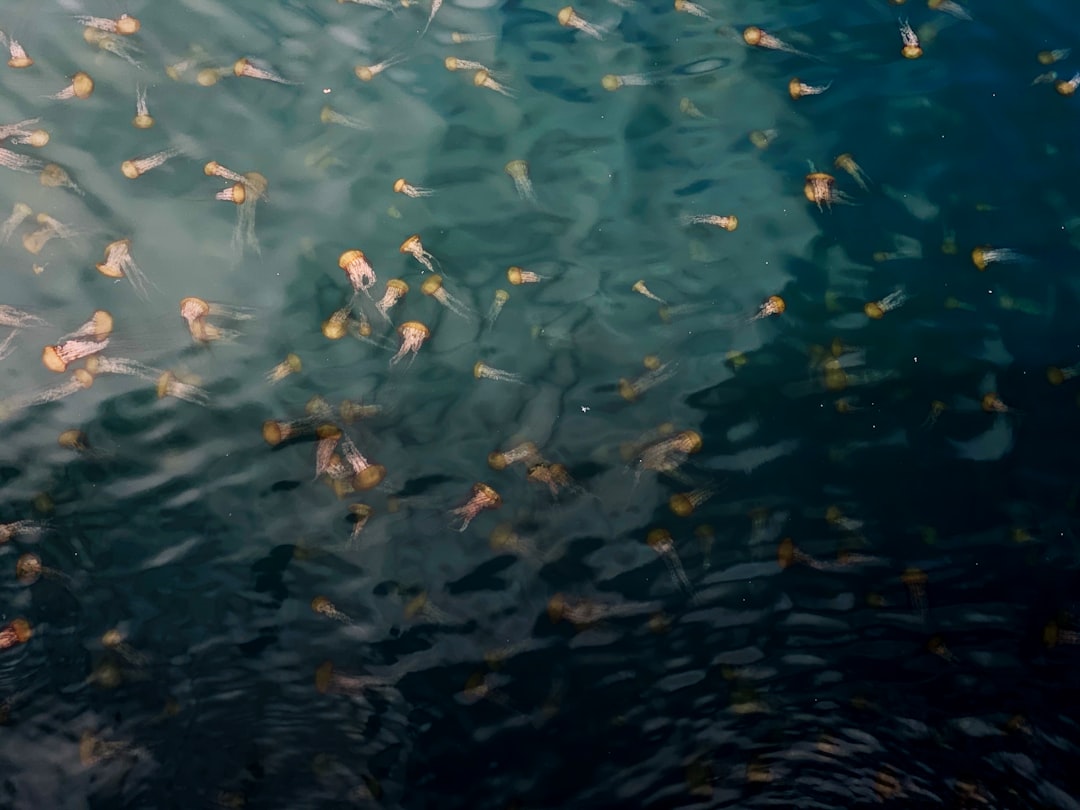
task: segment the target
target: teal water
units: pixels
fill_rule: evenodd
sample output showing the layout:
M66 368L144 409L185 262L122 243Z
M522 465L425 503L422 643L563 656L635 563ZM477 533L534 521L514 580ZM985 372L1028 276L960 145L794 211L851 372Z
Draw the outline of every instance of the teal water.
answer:
M706 19L657 2L576 6L603 38L560 26L557 4L446 2L423 33L430 5L378 7L318 0L10 3L0 10L0 28L35 60L29 69L1 68L0 124L38 118L50 141L39 148L5 139L0 189L0 219L26 204L33 212L0 247L0 303L48 322L0 329L0 449L1 622L27 621L33 635L0 634L0 807L244 807L1075 807L1077 655L1077 385L1078 100L1033 79L1052 70L1065 82L1080 69L1080 52L1043 66L1036 54L1078 42L1080 21L1064 3L969 4L967 21L914 1L701 3ZM45 369L41 355L98 310L115 322L90 385L49 403L32 400L74 378ZM305 417L339 458L320 471L312 435L269 446L264 423ZM204 173L209 160L268 181L253 207L214 199L235 182ZM430 273L398 246L418 233L464 317L420 292ZM90 41L75 16L127 13L142 23L131 36ZM98 273L107 245L125 238L147 288ZM387 474L375 488L354 491L344 464L349 443ZM362 249L378 281L357 296L337 261L345 250ZM488 457L527 440L552 467L493 469ZM455 514L481 482L502 499L459 533ZM401 324L420 321L431 333L414 357L392 365ZM803 194L811 162L843 197L820 209ZM187 327L179 303L190 295L236 310ZM446 70L447 56L486 65L511 96L473 84L474 70ZM809 56L746 46L742 31L757 25ZM645 358L659 362L658 383L629 402L619 385L646 375ZM30 253L41 212L72 229ZM655 445L685 430L701 438L697 453L658 453ZM89 99L51 99L80 70L94 78ZM133 180L120 164L170 149L178 154ZM903 59L897 13L910 20L925 53ZM375 305L395 277L411 288L384 320ZM232 75L242 56L295 84ZM505 166L526 160L536 199L520 195ZM971 252L984 244L1015 253L978 271ZM330 341L322 326L351 303L346 337ZM833 161L849 152L869 177L865 190ZM684 221L693 215L737 215L734 231ZM76 189L42 185L43 165L60 165ZM274 383L265 376L291 352L303 368ZM140 87L155 125L132 127ZM365 419L342 419L343 402L377 406ZM702 496L689 515L674 514L672 495ZM511 285L511 265L542 275L538 284ZM476 379L478 360L521 379ZM790 79L829 90L793 100ZM886 299L901 305L874 320L863 306ZM367 83L353 69L398 58ZM783 298L783 313L754 318L770 295ZM393 191L399 177L434 194L412 197ZM646 541L658 529L673 541L663 556ZM131 374L104 373L101 358L126 361ZM608 92L604 75L646 77ZM497 319L487 317L498 289L510 294ZM554 493L538 478L565 472ZM327 104L347 121L320 119Z

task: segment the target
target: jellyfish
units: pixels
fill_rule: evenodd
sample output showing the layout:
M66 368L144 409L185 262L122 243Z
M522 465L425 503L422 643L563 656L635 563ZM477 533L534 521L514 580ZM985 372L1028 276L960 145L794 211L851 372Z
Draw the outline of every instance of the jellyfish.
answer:
M478 379L486 379L523 385L525 384L524 378L519 374L502 370L491 366L479 360L473 367L473 376Z
M451 41L456 44L487 41L494 39L496 35L488 34L479 34L455 31L451 33Z
M434 195L435 191L431 189L412 185L403 178L398 178L393 185L393 192L400 193L412 198L426 197Z
M675 361L666 363L646 363L647 371L634 379L620 378L618 385L619 395L628 402L634 402L644 393L671 378L679 366Z
M80 15L75 17L76 21L85 27L105 32L127 36L137 33L141 27L141 22L136 18L125 13L114 19Z
M765 130L755 130L751 132L748 137L752 144L761 151L767 148L779 137L779 131L775 129L769 129Z
M363 419L369 419L374 417L382 412L382 407L375 404L365 404L346 400L341 403L339 410L340 419L347 423L351 423Z
M418 234L413 234L404 241L399 247L399 252L413 256L427 271L435 272L434 263L436 263L435 257L432 254L425 250Z
M566 6L559 10L556 16L559 24L564 27L574 28L589 36L599 40L603 38L603 30L587 21L579 15L576 12L572 6Z
M519 535L513 528L510 523L500 523L492 532L489 538L490 548L497 553L512 554L535 563L542 562L541 556L532 541Z
M536 446L533 442L525 441L508 450L501 452L492 452L488 457L489 466L495 470L501 470L518 462L529 466L543 461Z
M289 85L296 85L300 83L288 80L269 68L260 67L246 57L237 60L233 66L233 72L236 77L244 77L267 81L280 84Z
M648 288L644 280L638 280L632 287L633 291L638 293L649 299L657 302L664 306L668 305L666 301L652 293Z
M180 149L170 148L141 158L136 158L124 161L121 165L121 172L127 179L135 179L150 171L159 167L169 160L181 154Z
M717 490L713 487L702 487L687 492L674 494L669 499L669 507L673 513L680 517L688 517L698 508L713 497Z
M474 314L471 309L458 299L450 295L443 284L442 276L434 274L425 279L421 287L422 293L433 298L453 313L468 320L473 320Z
M201 69L196 75L196 82L199 86L206 87L215 86L223 78L232 74L233 70L231 65L217 67L209 67Z
M80 762L84 767L88 768L116 758L126 754L136 754L141 752L127 742L106 740L101 738L89 731L85 731L80 738L79 751Z
M104 261L97 264L96 269L103 275L109 278L117 279L126 277L140 296L144 299L148 297L148 281L145 275L130 256L131 240L125 238L113 242L106 246Z
M6 650L18 645L26 643L34 635L30 624L25 619L17 618L0 628L0 650Z
M67 172L60 166L51 162L43 167L39 176L39 181L43 187L52 188L67 188L80 196L84 196L82 189L75 183Z
M320 415L309 415L295 420L266 420L262 426L262 435L267 444L274 447L286 441L314 436L321 426L325 424L325 419Z
M983 245L972 250L971 257L974 265L981 271L985 271L992 263L1026 263L1031 261L1028 257L1010 249L997 249Z
M549 599L547 606L547 613L553 624L565 619L574 625L576 629L581 630L606 620L636 616L647 610L649 606L631 603L620 604L604 603L589 599L568 597L559 592Z
M691 99L684 97L680 100L679 107L680 111L685 115L690 118L701 120L706 118L705 114L701 111Z
M605 74L601 79L601 86L609 92L614 92L626 86L649 86L657 84L660 80L660 76L656 74L639 74Z
M103 646L115 653L128 665L137 669L145 668L149 662L149 656L139 651L128 642L123 632L116 627L105 632L101 638Z
M684 568L675 548L671 535L666 529L653 529L647 534L646 542L664 561L675 584L689 596L694 597L694 589L687 576Z
M827 173L813 171L805 177L804 194L808 201L815 203L821 212L827 207L831 210L832 204L850 204L851 200L847 195L835 188L835 178Z
M701 436L693 431L686 430L650 443L638 454L637 463L640 470L650 470L671 475L677 475L679 466L692 454L699 452L702 446Z
M112 325L111 315L103 311L98 311L90 321L74 333L64 337L57 344L46 346L43 351L42 362L48 369L57 373L64 373L70 364L102 351L108 346ZM88 323L92 329L87 329Z
M562 489L570 489L574 491L580 491L569 474L565 466L561 464L555 464L542 461L529 467L527 473L527 479L531 482L544 484L548 487L552 497L557 499Z
M903 46L901 52L905 59L917 59L921 57L923 53L922 47L916 34L907 20L900 20L899 25Z
M788 86L789 94L792 99L796 100L804 97L823 94L831 88L832 82L822 85L809 85L796 78L792 78L789 82Z
M350 616L341 611L325 596L315 596L311 602L311 607L314 612L344 624L352 624L353 621Z
M157 380L156 391L158 399L162 399L168 396L204 406L209 404L209 393L197 385L179 379L173 371L164 371Z
M704 19L712 20L711 15L700 5L690 0L674 0L674 8L676 12L685 13Z
M142 129L148 129L153 127L154 123L154 119L149 113L146 94L146 88L141 86L136 86L136 114L132 120L132 124L135 128Z
M354 488L361 491L371 489L383 481L387 473L386 468L381 465L373 464L366 459L348 436L343 436L341 440L341 448L348 466L352 469L353 477L352 483Z
M473 486L471 498L462 506L450 511L452 515L457 516L459 525L455 527L457 531L464 532L476 516L482 511L488 509L498 509L502 503L502 499L494 489L484 483L478 482Z
M124 358L109 358L103 357L98 353L87 358L86 370L96 377L102 374L114 374L132 376L149 381L156 382L162 373L159 369L152 368L138 361Z
M510 297L508 292L501 289L495 291L492 303L485 318L487 331L491 331L503 308Z
M48 524L37 521L27 520L20 520L7 523L0 523L0 545L17 537L29 540L37 540L48 528Z
M334 124L359 131L367 131L371 129L370 124L360 119L342 114L334 110L328 104L322 108L320 115L320 119L323 124Z
M265 376L266 380L271 384L279 382L292 374L299 373L302 369L302 363L300 357L293 353L288 353L285 359L273 367Z
M939 400L934 400L931 404L930 410L927 416L924 420L921 426L926 429L932 429L936 424L941 415L947 408L946 404Z
M73 76L70 84L55 94L48 97L55 100L65 100L74 98L84 100L90 97L94 90L94 81L87 73L79 71Z
M93 376L84 369L77 369L68 381L59 385L31 393L25 393L16 395L0 402L0 421L8 418L15 413L26 408L55 401L91 387L93 383Z
M7 36L0 30L0 47L7 47L10 57L7 63L10 68L17 69L23 69L31 67L35 62L27 53L21 44L16 39L5 37Z
M756 26L749 26L743 32L743 40L748 46L781 51L813 59L818 58L796 48Z
M134 56L141 53L141 49L131 43L126 37L96 29L92 27L85 27L83 33L83 38L89 44L117 56L138 69L143 69L141 64Z
M506 164L504 171L510 176L521 199L534 204L538 201L529 175L529 168L527 163L523 160L512 160Z
M360 503L355 503L349 505L349 514L353 523L353 527L350 536L349 543L350 547L355 547L359 540L361 533L373 514L373 509L369 505Z
M1013 412L1013 409L1007 405L996 392L989 392L981 398L981 407L984 412L1001 414Z
M833 163L836 167L845 171L849 174L864 191L868 191L870 179L849 153L844 153L837 157Z
M409 321L400 325L397 330L400 338L400 347L398 351L390 361L391 365L395 364L410 353L415 357L422 345L430 336L430 330L422 323L415 321Z
M1037 61L1041 64L1046 65L1050 65L1068 58L1071 54L1071 49L1056 49L1054 50L1048 50L1040 51L1037 55Z
M375 273L362 251L353 248L342 253L339 258L339 267L344 270L356 294L362 292L370 296L368 289L376 283Z
M208 319L221 317L232 320L248 320L253 317L248 310L207 301L198 297L188 296L180 301L180 314L187 324L190 333L193 339L201 343L223 340L232 340L239 336L238 332L221 328L210 323Z
M451 625L460 622L456 617L433 603L426 592L422 591L407 602L404 607L404 615L406 619L411 621L419 619L432 624Z
M510 266L507 271L507 279L512 285L519 286L525 284L539 283L548 279L546 277L517 266Z
M474 86L488 89L510 98L514 97L515 93L498 81L486 70L477 70L473 75L473 82Z
M361 81L368 82L372 81L375 76L386 70L390 67L405 61L407 57L403 54L399 54L375 64L366 66L360 65L356 66L354 70L355 74Z
M726 230L730 232L736 230L738 226L738 218L733 215L682 215L681 220L682 224L687 225L701 224L714 226Z
M866 316L872 319L881 319L885 314L898 308L904 305L909 298L903 288L898 288L881 300L874 302L869 302L864 305L864 312Z
M391 279L386 283L386 287L382 297L376 305L377 311L389 322L389 310L396 305L399 300L407 294L409 287L407 283L400 279Z
M912 605L922 620L926 619L928 611L928 604L925 586L928 580L926 573L914 567L905 570L901 576L901 580L908 590Z

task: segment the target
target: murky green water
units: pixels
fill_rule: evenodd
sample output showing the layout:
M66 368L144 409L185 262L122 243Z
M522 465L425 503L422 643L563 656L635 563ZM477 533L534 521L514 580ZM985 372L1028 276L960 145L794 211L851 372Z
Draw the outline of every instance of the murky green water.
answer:
M1075 807L1077 730L1070 708L1078 673L1076 382L1077 99L1055 91L1080 65L1070 53L1046 66L1035 55L1077 43L1080 25L1065 3L969 4L973 22L913 1L810 2L584 5L575 9L602 37L558 24L559 5L446 3L422 35L430 5L384 8L323 0L9 3L0 12L0 29L35 61L28 69L3 68L0 123L24 122L2 145L0 215L15 217L0 251L0 303L49 322L2 328L0 376L0 523L15 524L1 544L0 806L20 807L792 807L917 806ZM100 309L114 325L89 362L64 341ZM420 290L433 275L398 247L418 233L457 312ZM77 14L114 19L127 12L142 22L136 35L85 34ZM338 256L361 249L377 281L356 296ZM115 281L94 268L124 238L134 265ZM461 512L482 482L500 497L459 532ZM415 356L390 364L408 322L430 330ZM269 446L266 420L304 420L300 438ZM745 45L752 24L810 56ZM903 59L897 11L912 23L924 55ZM189 295L228 309L230 316L179 317ZM528 440L537 454L499 470L488 459ZM80 70L94 79L89 98L54 99ZM169 160L129 180L120 165L169 150ZM811 171L833 175L820 208L803 191ZM233 75L241 56L292 84ZM384 318L377 306L392 278L410 287ZM505 166L525 160L534 197L520 193ZM386 468L377 487L354 490L365 463ZM43 187L43 165L62 166L71 186ZM266 376L292 352L303 368L274 382ZM978 271L971 252L981 245L1007 251ZM58 374L41 363L47 345L72 361ZM737 216L734 230L687 221L705 215ZM865 186L833 161L845 152L865 171ZM154 126L132 126L141 90ZM511 284L511 266L539 275L538 283ZM50 133L46 146L18 143L39 127ZM478 361L515 378L476 378ZM354 69L392 61L365 83ZM824 93L788 94L791 78ZM489 316L499 290L510 293L496 320ZM209 176L210 160L243 177ZM349 420L348 402L376 411ZM395 194L398 177L422 191ZM347 335L331 341L335 312Z

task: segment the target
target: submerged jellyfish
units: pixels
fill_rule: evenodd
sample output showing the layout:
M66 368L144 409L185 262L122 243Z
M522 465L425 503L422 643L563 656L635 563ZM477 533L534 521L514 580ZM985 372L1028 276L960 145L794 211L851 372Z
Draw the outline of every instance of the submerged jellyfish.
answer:
M536 203L537 199L529 174L529 167L525 160L512 160L506 164L504 170L511 178L520 197L524 200L531 203Z

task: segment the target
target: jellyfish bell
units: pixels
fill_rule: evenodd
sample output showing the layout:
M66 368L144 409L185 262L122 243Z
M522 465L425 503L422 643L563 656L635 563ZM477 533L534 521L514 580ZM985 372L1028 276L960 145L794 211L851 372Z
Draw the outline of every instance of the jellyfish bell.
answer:
M363 491L371 489L379 485L386 477L387 471L384 466L377 464L372 464L355 474L353 481L353 486L355 490Z
M127 14L122 14L116 21L116 33L121 35L128 36L135 34L141 29L141 22L136 18Z
M72 88L74 96L79 99L85 99L90 97L94 90L95 85L93 80L87 73L79 71L72 78Z

